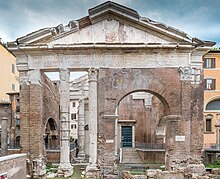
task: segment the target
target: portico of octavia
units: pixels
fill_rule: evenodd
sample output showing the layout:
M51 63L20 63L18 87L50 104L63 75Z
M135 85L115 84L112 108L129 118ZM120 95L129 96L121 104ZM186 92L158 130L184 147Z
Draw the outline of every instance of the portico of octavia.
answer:
M89 10L89 15L75 21L70 21L68 25L42 29L19 38L14 42L9 43L9 49L17 56L17 65L20 76L20 85L21 151L28 153L31 161L37 161L34 175L39 176L43 175L44 157L45 152L43 135L44 131L43 123L44 119L43 96L42 89L43 83L42 78L43 72L52 71L58 71L60 75L59 95L60 99L59 105L60 111L59 123L60 127L60 172L67 177L73 174L69 156L69 132L70 128L69 109L69 84L70 72L79 71L88 71L89 75L89 164L86 171L96 170L100 167L112 166L117 163L120 156L120 144L121 140L118 128L118 120L117 107L121 100L127 95L133 92L144 91L155 95L161 102L164 108L162 115L158 121L158 127L165 128L165 161L167 170L176 170L180 167L185 167L190 163L201 164L201 151L203 143L203 119L202 115L203 105L203 84L202 57L214 43L192 38L185 33L176 29L140 16L136 11L113 2L106 2ZM83 141L83 125L80 129L80 137ZM29 140L32 144L31 148Z

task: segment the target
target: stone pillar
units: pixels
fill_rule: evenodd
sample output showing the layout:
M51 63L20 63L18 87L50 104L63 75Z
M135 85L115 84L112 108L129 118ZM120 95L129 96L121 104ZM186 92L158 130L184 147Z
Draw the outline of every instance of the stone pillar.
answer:
M97 76L98 72L97 69L92 68L92 69L89 70L89 135L90 139L89 148L89 166L87 166L87 171L92 170L96 170L97 168Z
M182 127L184 130L185 134L185 149L184 149L187 156L186 157L187 159L190 158L190 152L191 144L190 146L191 136L191 100L192 96L191 91L192 70L191 67L187 66L185 67L181 67L179 68L181 84L182 106L182 116L184 120L183 123Z
M72 175L73 173L73 168L70 163L70 130L69 111L69 105L70 101L69 90L69 81L70 73L68 69L60 69L59 73L60 79L60 120L61 124L60 129L60 162L59 171L58 175L61 176L68 177Z
M162 120L166 121L166 147L165 160L166 170L176 170L181 167L183 167L179 165L185 163L182 163L186 158L185 143L185 138L184 129L182 129L182 116L178 115L170 115L162 118Z
M7 117L3 117L2 120L2 125L1 123L2 128L1 139L1 156L3 156L7 155L8 145L8 133L7 129L8 125L8 119Z
M84 128L85 124L84 106L84 100L83 98L79 100L79 105L78 120L78 141L79 149L78 158L80 162L84 161L85 157L84 147L85 137L85 132Z

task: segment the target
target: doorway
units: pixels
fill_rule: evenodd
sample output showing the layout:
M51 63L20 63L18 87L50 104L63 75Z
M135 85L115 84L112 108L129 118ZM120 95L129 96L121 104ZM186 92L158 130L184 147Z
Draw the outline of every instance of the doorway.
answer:
M122 147L132 147L132 126L122 126L122 131L121 129L122 133L121 131L121 137Z

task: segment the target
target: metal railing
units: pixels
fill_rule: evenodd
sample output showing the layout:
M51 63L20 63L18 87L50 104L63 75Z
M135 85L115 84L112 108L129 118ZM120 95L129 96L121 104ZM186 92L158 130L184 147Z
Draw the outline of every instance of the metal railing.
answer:
M212 150L220 150L220 144L212 143L207 143L203 145L203 149L205 150L209 150L207 149Z
M122 142L120 145L122 148L133 147L137 149L154 150L165 150L165 144L163 143L146 143L130 142Z
M140 149L144 149L159 150L165 150L165 144L161 143L163 144L159 143L135 143L135 148Z

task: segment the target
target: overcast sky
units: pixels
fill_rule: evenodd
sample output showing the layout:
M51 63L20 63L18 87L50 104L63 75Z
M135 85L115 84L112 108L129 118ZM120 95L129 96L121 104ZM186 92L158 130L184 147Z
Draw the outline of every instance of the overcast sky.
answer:
M0 0L0 38L2 38L4 42L13 41L22 36L42 28L49 27L53 27L62 24L66 25L70 20L74 20L88 15L88 9L106 1L107 0ZM147 17L155 21L161 22L185 32L189 34L190 36L199 38L204 40L217 42L217 46L220 46L220 0L114 0L116 2L136 10L142 17ZM49 77L53 79L58 79L59 74L53 74ZM81 74L71 74L71 79L76 78L72 76L81 76Z
M62 24L66 25L71 20L75 20L81 17L88 15L88 9L106 1L107 0L0 0L0 38L2 38L4 42L16 40L18 38L41 28L55 26ZM164 23L168 25L179 29L189 34L190 36L199 38L204 40L217 42L220 46L220 0L116 0L114 1L138 11L141 16L150 18L150 19Z

